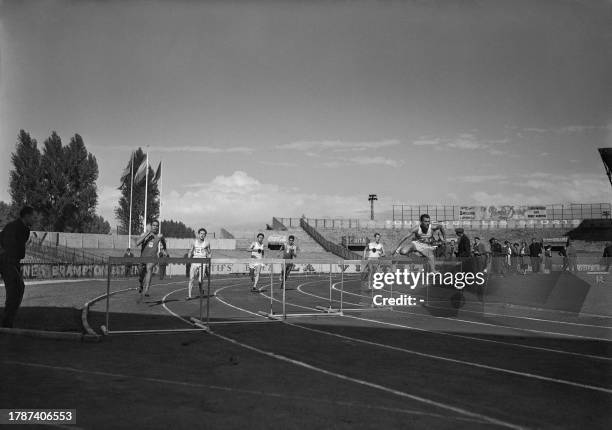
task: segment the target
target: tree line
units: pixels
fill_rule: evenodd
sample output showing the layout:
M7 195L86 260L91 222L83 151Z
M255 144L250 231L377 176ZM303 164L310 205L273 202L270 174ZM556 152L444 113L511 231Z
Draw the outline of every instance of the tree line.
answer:
M0 229L12 219L16 218L21 208L26 205L34 207L38 213L32 229L46 231L107 234L112 230L109 222L96 213L98 198L96 182L99 174L97 161L94 155L88 152L82 137L78 134L71 137L68 144L63 144L59 135L53 130L40 149L36 140L26 131L20 130L14 152L11 156L12 168L9 173L10 204L0 201ZM145 187L147 191L147 223L160 216L160 196L158 184L161 173L161 163L156 172L145 164L146 154L139 148L132 153L120 179L121 195L114 212L118 223L118 233L128 234L130 221L130 196L131 200L131 233L137 235L143 232ZM195 232L181 221L163 220L161 226L163 234L168 237L187 238L195 237Z
M98 202L96 182L99 172L96 158L88 152L81 136L77 134L70 138L69 143L64 145L59 135L54 131L43 143L41 151L36 140L24 130L20 130L15 150L11 155L12 169L9 173L9 190L12 204L0 203L0 224L6 223L8 219L16 217L21 207L29 205L36 209L37 215L33 229L38 230L66 232L110 233L110 224L94 211Z

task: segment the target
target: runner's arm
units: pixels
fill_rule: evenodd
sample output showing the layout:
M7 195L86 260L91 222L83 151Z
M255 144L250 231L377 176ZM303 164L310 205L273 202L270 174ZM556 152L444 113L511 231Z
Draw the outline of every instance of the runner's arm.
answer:
M150 232L145 232L144 234L140 236L136 243L136 246L140 246L149 238L150 234Z

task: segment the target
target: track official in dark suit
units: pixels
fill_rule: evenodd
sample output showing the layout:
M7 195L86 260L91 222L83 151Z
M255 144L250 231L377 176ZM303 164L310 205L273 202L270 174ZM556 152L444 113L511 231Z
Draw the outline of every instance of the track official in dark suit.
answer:
M457 252L457 256L458 260L462 262L462 270L465 272L469 272L473 271L473 267L471 247L471 243L469 239L465 234L463 228L456 228L455 232L458 237Z
M20 218L13 221L6 225L4 229L0 234L0 273L4 280L6 292L6 299L4 312L4 316L2 322L3 327L13 327L13 323L22 300L25 287L21 270L21 261L25 256L25 248L30 235L30 231L34 218L34 208L27 206L20 211Z

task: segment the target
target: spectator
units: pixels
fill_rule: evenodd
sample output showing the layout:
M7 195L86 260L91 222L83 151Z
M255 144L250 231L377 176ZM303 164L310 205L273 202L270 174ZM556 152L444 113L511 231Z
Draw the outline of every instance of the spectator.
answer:
M445 259L447 254L447 245L445 241L439 238L435 241L436 248L434 251L434 256L438 259Z
M21 261L25 256L26 244L30 236L30 228L33 223L35 214L33 208L29 206L25 206L20 212L19 218L7 224L2 232L0 232L0 273L4 279L6 294L4 316L2 323L2 327L13 328L14 320L23 298L25 288L21 268Z
M528 259L529 249L525 241L521 242L521 246L519 252L519 256L521 273L524 275L526 274L528 267Z
M572 241L568 239L567 244L566 251L568 266L570 272L576 272L577 270L577 252L574 246Z
M569 266L569 261L567 255L566 249L564 246L559 252L558 254L563 257L563 265L561 271L566 271Z
M604 248L603 257L603 264L605 267L605 271L609 271L609 269L612 264L612 242L608 242L606 247Z
M463 228L456 228L455 232L458 238L457 251L457 257L462 263L462 271L467 272L473 272L474 268L472 262L472 253L471 246L469 238L465 234Z
M512 272L516 273L520 273L520 246L518 242L514 242L512 246L511 262Z
M503 248L504 260L505 271L507 272L511 270L512 264L511 258L512 256L512 248L508 240L506 240L505 239Z
M473 252L475 263L475 271L480 272L486 272L487 262L487 258L488 252L485 244L481 241L479 237L474 238Z
M128 277L131 275L132 267L132 263L127 263L125 266L125 276ZM128 247L126 250L126 251L123 256L125 258L130 258L134 257L133 253L132 253L130 248Z
M497 274L504 275L504 270L503 266L504 262L504 258L502 246L497 240L496 238L492 237L489 241L490 245L492 258L491 271L492 274Z
M457 255L457 247L456 243L454 239L452 239L447 247L446 259L449 260L454 260Z
M544 247L544 268L547 274L552 272L552 248L549 244Z
M532 267L532 272L536 273L540 272L540 268L542 251L542 247L540 242L537 242L535 238L532 238L532 242L529 246L529 254Z

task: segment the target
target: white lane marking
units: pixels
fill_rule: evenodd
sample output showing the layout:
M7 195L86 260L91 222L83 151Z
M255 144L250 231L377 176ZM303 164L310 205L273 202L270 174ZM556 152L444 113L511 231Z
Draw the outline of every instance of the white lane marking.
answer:
M62 366L57 366L35 363L29 363L7 360L2 363L5 364L39 368L105 377L142 380L143 381L169 385L175 385L192 388L203 388L208 389L248 395L264 396L289 400L294 400L318 403L323 403L341 406L370 409L403 414L412 415L429 416L438 418L482 423L484 421L460 417L451 417L439 414L424 412L416 410L379 406L339 400L330 400L319 398L291 395L291 394L271 392L267 390L263 391L251 390L225 386L178 381L166 379L145 377L141 377L130 375L80 369ZM80 427L56 425L61 428L79 429Z
M551 320L547 319L524 316L509 315L505 314L500 314L488 312L479 312L467 310L463 309L462 312L466 313L470 313L480 315L496 316L500 317L509 318L521 319L544 322L558 324L563 324L567 325L588 327L612 330L612 327L600 325L581 323L571 322L567 321ZM380 291L391 293L391 295L396 294L398 295L405 294L398 291L392 291L384 288ZM436 309L444 309L438 307L432 306L428 306ZM334 287L335 291L340 291Z
M386 392L434 406L464 415L471 418L479 419L488 423L495 424L504 427L516 429L522 429L523 427L519 426L500 420L472 412L456 407L422 397L413 395L376 384L353 378L334 372L328 371L324 369L268 351L263 350L211 331L207 333L231 343L278 360L283 361L340 379L377 389ZM164 308L174 316L188 323L188 321L173 312L164 305ZM164 301L172 292L164 296ZM250 311L243 309L245 311L250 313Z
M446 410L503 427L515 429L522 429L523 427L484 415L473 412L429 399L386 387L381 385L354 378L338 373L330 371L272 352L263 350L238 341L234 339L217 333L211 332L212 335L231 343L261 354L266 356L317 372L343 380L392 394Z
M287 324L307 330L340 338L383 348L406 353L455 363L509 374L551 382L587 389L604 392L612 395L612 390L597 386L593 386L585 384L538 375L530 373L511 370L467 361L429 354L394 346L365 340L360 338L356 338L322 330L302 326L298 324L287 322Z
M437 359L473 367L511 374L518 376L535 379L567 385L585 389L599 391L612 394L612 390L606 388L559 379L540 375L492 366L430 354L420 352L390 345L365 340L360 338L356 338L316 329L312 329L285 321L289 325L316 332L340 338L366 344L429 358ZM312 281L299 284L296 291L303 292L302 287L308 284L316 283L321 281ZM379 321L349 316L347 317L365 321ZM303 306L296 305L292 305L306 309L314 309ZM396 324L391 324L395 326L404 327L404 326ZM266 298L271 297L263 294Z
M579 353L569 351L565 351L551 348L540 347L515 343L470 336L452 333L434 331L412 326L404 325L402 327L419 331L436 334L442 336L448 336L473 340L482 342L506 345L514 346L520 348L538 350L555 353L575 356L606 361L612 361L612 358L603 356ZM298 291L307 295L312 295L311 293L304 292L298 286ZM393 312L411 314L410 312L395 311ZM339 283L335 283L332 287L337 291L340 291L334 286ZM374 320L381 324L386 324L383 322L378 320ZM349 315L344 315L347 317L357 318ZM322 298L322 296L314 296L318 298ZM412 314L418 316L421 314Z
M516 331L523 331L527 332L552 335L553 336L561 336L573 338L577 338L590 340L609 341L612 339L579 335L575 334L562 333L531 329L517 327L499 324L494 324L461 319L421 314L393 309L393 312L411 315L426 318L442 319L465 323L468 324L478 325L494 327L504 327ZM362 295L344 291L344 294L348 294L365 298L369 298L369 296ZM315 297L323 299L323 297L300 291L305 294L311 295ZM339 302L338 300L334 299L331 301ZM351 304L357 304L350 302L344 302ZM333 288L337 291L340 290ZM337 285L338 283L333 284Z
M364 321L375 322L384 325L392 324L396 327L400 327L417 331L443 336L447 336L473 340L481 342L513 346L519 348L536 350L554 353L558 354L576 356L580 357L605 361L612 361L610 357L579 353L548 348L501 341L451 333L434 331L412 326L389 323L380 320L362 319ZM322 299L328 299L321 296L316 295L303 291L302 287L308 284L316 283L322 281L311 281L299 285L296 289L300 293ZM320 312L320 309L303 306L287 302L287 305L309 310ZM345 317L360 320L360 318L352 315L342 315ZM403 313L400 310L395 312ZM355 305L356 303L347 302ZM269 298L266 294L265 296ZM403 312L409 314L411 313Z

